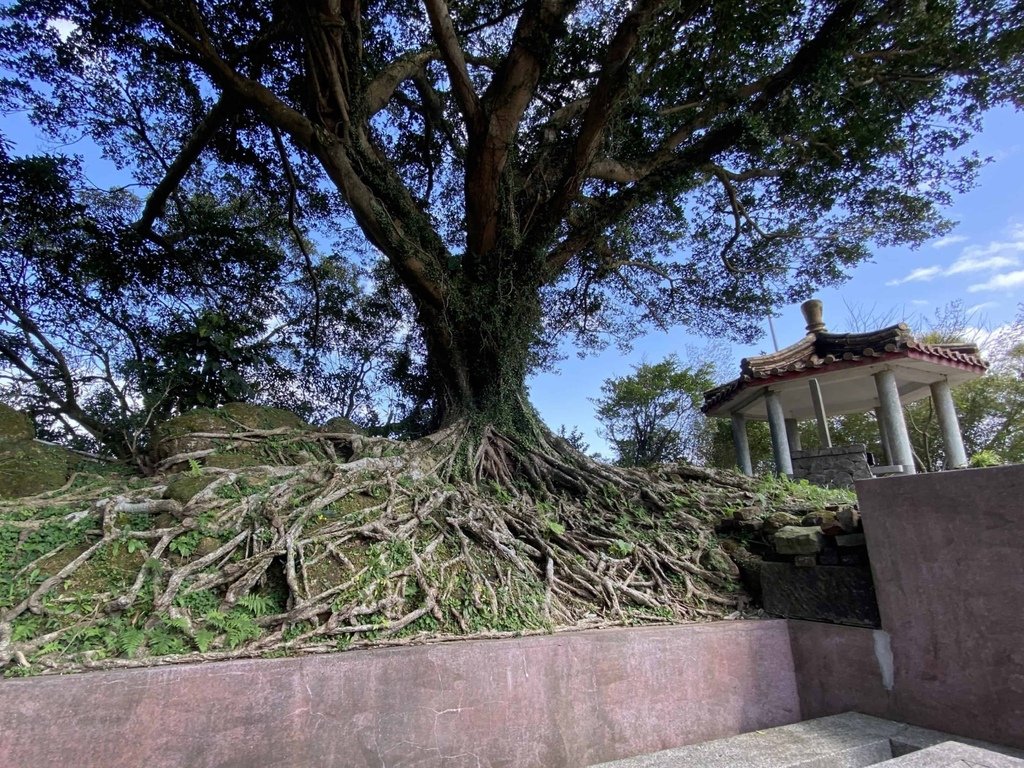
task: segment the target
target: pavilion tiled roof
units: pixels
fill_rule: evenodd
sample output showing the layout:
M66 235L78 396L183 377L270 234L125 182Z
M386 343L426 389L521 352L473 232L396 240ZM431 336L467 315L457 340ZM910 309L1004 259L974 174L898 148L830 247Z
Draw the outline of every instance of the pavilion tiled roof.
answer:
M742 359L740 377L704 393L703 411L707 412L731 399L748 387L758 387L777 379L824 372L831 366L875 358L914 357L922 356L959 367L967 367L983 373L988 367L976 344L929 344L916 340L907 324L900 323L879 330L865 333L830 333L824 330L808 333L804 338L792 345L772 353Z

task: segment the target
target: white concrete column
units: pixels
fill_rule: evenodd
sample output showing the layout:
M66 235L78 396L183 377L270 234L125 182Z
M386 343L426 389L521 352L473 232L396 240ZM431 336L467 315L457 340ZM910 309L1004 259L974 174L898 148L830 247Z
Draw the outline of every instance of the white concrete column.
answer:
M798 420L794 419L786 419L785 424L788 444L791 452L802 450L802 444Z
M749 476L753 475L752 464L746 427L746 420L744 416L735 413L731 415L732 427L732 433L736 457L736 462L738 467L742 473Z
M828 423L819 382L814 377L809 380L809 385L812 403L815 412L819 436L819 443L822 448L828 448L832 446Z
M766 389L765 398L773 452L777 473L787 475L793 475L792 462L786 433L785 420L781 404L776 393Z
M884 454L883 458L885 463L890 465L895 463L888 431L881 408L875 408L874 413L878 427L881 445Z
M931 395L942 435L945 454L945 470L964 466L968 463L951 391L947 380L941 380L930 385Z
M891 370L883 370L874 374L880 404L880 408L893 455L894 463L903 465L905 474L916 474L912 448L907 430L894 374Z

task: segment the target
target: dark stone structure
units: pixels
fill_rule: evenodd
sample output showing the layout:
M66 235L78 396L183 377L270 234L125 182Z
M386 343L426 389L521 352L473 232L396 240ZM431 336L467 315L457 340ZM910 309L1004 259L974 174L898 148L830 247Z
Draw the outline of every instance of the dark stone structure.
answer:
M794 479L804 479L813 484L828 487L854 489L854 480L870 479L872 475L867 459L866 448L863 443L810 450L791 451Z
M819 566L804 567L786 562L765 562L761 568L761 582L765 611L774 616L830 622L859 626L878 627L880 622L874 587L869 569L865 567Z

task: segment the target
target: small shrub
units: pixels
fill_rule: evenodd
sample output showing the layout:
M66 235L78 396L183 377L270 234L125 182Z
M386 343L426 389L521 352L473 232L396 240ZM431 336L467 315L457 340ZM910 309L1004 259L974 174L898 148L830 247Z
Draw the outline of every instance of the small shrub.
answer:
M972 455L969 461L969 466L973 468L979 468L999 466L1004 464L1005 462L999 454L991 450L982 450Z

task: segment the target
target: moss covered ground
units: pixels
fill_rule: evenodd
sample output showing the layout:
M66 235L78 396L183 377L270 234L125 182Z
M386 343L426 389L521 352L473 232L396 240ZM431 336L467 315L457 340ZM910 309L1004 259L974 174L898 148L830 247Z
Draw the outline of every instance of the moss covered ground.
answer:
M561 497L488 483L445 479L443 442L413 444L296 432L285 436L272 426L255 442L219 441L204 458L172 461L180 470L145 478L117 469L77 473L62 490L0 502L0 668L9 676L229 658L329 652L370 646L559 631L612 625L697 621L741 616L749 605L735 563L714 532L715 522L740 508L755 506L766 516L786 511L798 515L850 500L849 496L779 481L755 482L737 475L672 465L647 472L597 467L585 494ZM224 458L241 455L248 459L234 464Z

